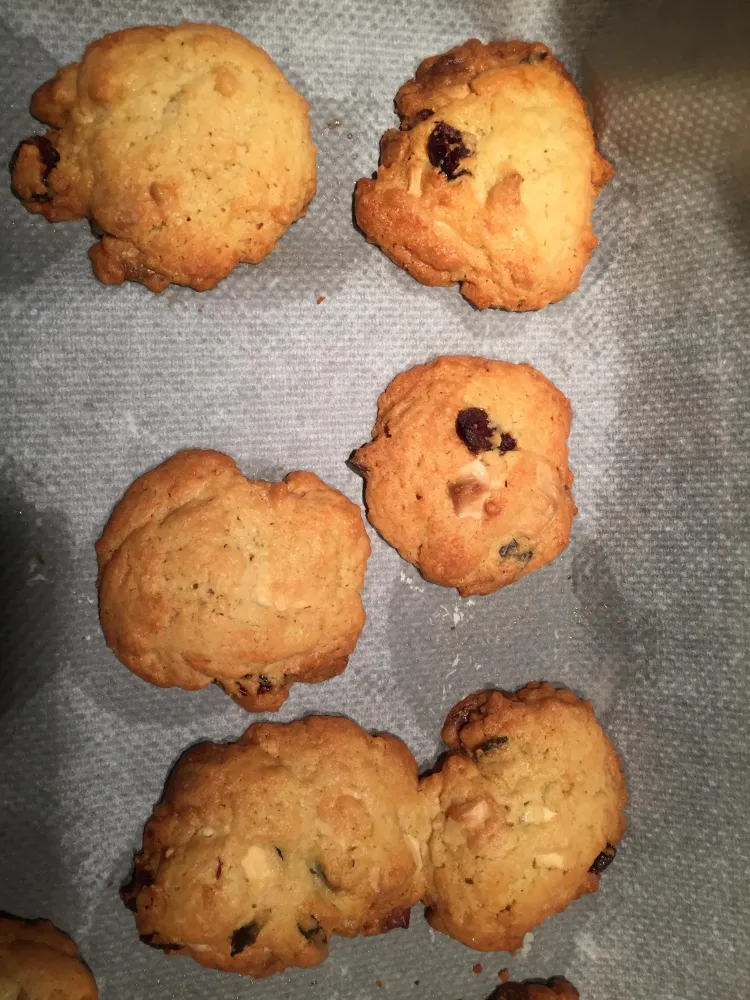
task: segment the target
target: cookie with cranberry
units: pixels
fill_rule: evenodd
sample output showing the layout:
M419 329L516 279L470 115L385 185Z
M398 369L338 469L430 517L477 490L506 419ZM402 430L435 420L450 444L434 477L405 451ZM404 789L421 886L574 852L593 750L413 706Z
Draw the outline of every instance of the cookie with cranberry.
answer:
M360 179L355 191L356 220L368 239L424 285L461 285L462 294L478 308L499 307L511 310L534 310L561 299L576 289L596 242L591 220L595 198L614 173L609 163L598 153L585 103L563 66L544 44L515 41L484 44L473 38L443 54L423 60L415 76L398 91L395 104L402 128L387 131L382 139L380 164L376 179Z
M93 976L81 958L79 949L70 937L46 920L26 920L3 915L0 919L0 997L10 1000L97 1000L98 992Z
M314 716L289 724L268 723L252 726L236 744L204 744L187 751L171 774L163 795L146 827L132 882L122 891L144 941L170 955L188 955L204 966L263 978L291 966L312 967L326 960L331 936L373 935L408 925L410 907L425 893L421 848L427 837L427 816L422 806L415 760L401 741L388 735L371 736L348 719Z
M488 1000L579 1000L579 994L576 988L563 977L554 977L545 983L538 981L515 982L509 981L504 983L492 993Z
M594 716L592 706L567 690L557 690L547 683L531 683L516 693L484 690L463 700L450 711L441 734L451 751L438 771L422 781L423 794L429 799L433 818L426 858L428 919L434 928L478 950L514 951L521 946L525 934L584 894L595 892L624 832L625 784L617 753Z
M343 671L365 621L361 592L370 547L359 507L310 472L292 472L281 483L247 479L231 458L216 451L182 451L137 479L114 510L97 544L100 618L106 640L117 657L137 675L158 686L198 690L215 681L248 711L275 711L283 704L293 683L323 681Z
M303 214L316 189L316 166L307 103L263 50L232 30L214 24L133 27L109 34L87 46L81 61L64 67L32 95L31 114L50 126L45 135L22 140L11 163L13 189L28 211L56 221L88 218L100 238L89 251L95 275L107 285L134 279L157 293L173 282L202 290L212 288L240 262L258 263L273 249L285 230Z
M458 589L462 596L490 593L551 562L567 545L576 508L571 495L572 474L568 466L567 440L572 414L568 400L548 379L528 365L467 356L445 356L397 375L380 397L371 441L353 454L352 461L366 479L365 495L369 521L430 582Z

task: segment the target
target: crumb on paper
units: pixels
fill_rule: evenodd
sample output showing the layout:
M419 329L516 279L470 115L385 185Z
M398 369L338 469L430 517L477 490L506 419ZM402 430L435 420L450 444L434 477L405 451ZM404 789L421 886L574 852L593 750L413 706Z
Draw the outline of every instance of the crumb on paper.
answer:
M316 304L319 305L323 303L326 299L326 296L322 295L318 296L316 300Z
M481 974L483 970L483 967L481 963L477 963L473 965L472 970L474 974Z
M336 118L332 118L327 123L327 128L332 130L337 128L341 126L341 121Z
M43 555L41 552L37 552L36 556L37 562L38 560L39 565L44 566L45 564L45 560Z
M525 958L527 957L531 949L534 937L533 932L527 932L524 936L521 948L518 953L520 957Z
M498 973L498 977L502 983L508 982L509 976L509 970L507 967L502 969Z
M376 986L379 988L383 988L383 984L381 980L379 979L377 980L376 981Z

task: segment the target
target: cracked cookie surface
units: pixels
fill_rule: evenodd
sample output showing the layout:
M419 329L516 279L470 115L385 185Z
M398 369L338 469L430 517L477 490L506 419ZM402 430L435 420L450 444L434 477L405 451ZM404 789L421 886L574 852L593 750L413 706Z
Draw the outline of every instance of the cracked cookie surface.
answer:
M457 588L462 596L490 593L551 561L567 546L576 509L570 493L573 477L568 466L567 440L571 419L569 400L531 366L467 356L445 356L397 375L380 397L371 441L354 453L351 460L366 478L365 496L369 521L430 582Z
M475 949L513 951L521 946L525 934L580 896L597 890L601 876L600 856L611 857L624 832L625 784L617 754L595 718L591 704L567 690L558 690L546 683L531 683L514 694L485 690L463 700L449 713L441 735L451 750L439 770L422 781L423 792L431 802L432 826L426 857L428 919L433 927Z
M114 510L98 543L100 621L107 641L116 656L137 675L159 686L197 690L216 680L240 705L251 711L276 711L286 699L291 683L323 681L343 671L366 620L360 594L370 547L359 507L310 472L294 472L278 483L246 479L230 457L213 451L183 451L137 479Z
M307 103L263 50L235 32L215 24L186 24L175 26L143 26L111 33L87 46L81 62L66 66L32 95L31 114L51 127L45 135L21 141L11 163L12 187L28 210L54 221L88 218L100 239L90 250L95 275L107 285L135 279L157 293L173 282L202 290L213 287L241 261L259 263L274 247L287 228L303 214L316 189L315 149L311 136Z
M373 935L408 925L409 909L425 892L420 847L427 835L427 818L418 789L417 765L405 744L390 735L371 736L350 720L313 716L291 724L265 723L252 726L236 744L204 744L187 751L174 770L146 828L130 886L123 890L123 899L134 912L143 941L170 954L186 954L208 967L265 977L291 966L312 967L326 959L331 936Z
M0 996L9 1000L97 1000L98 994L93 976L82 960L78 948L71 938L47 920L26 920L5 916L0 918Z
M610 165L597 151L584 101L564 68L544 44L515 41L484 44L475 39L423 61L414 77L399 90L395 103L402 129L386 131L381 141L381 157L376 179L360 179L355 198L356 220L368 239L419 281L430 286L460 283L463 295L479 308L500 307L511 310L538 309L575 291L597 240L590 224L595 198L614 173Z

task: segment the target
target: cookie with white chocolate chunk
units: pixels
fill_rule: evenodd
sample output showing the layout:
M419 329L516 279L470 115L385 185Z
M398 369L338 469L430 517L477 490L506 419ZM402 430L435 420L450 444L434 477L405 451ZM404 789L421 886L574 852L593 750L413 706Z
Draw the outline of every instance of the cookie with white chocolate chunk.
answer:
M531 683L514 694L486 690L470 696L451 709L441 734L451 750L440 769L422 781L423 792L431 802L433 821L426 854L428 920L440 931L477 950L514 950L520 947L525 934L583 894L595 892L625 830L626 789L617 753L595 718L591 704L567 690L556 690L549 683Z
M428 835L428 820L418 788L417 764L405 744L389 735L372 736L347 719L314 716L288 724L265 723L252 726L238 742L225 745L207 743L190 749L177 764L145 830L143 844L130 885L123 890L124 901L134 912L142 941L171 955L188 955L206 967L264 977L291 966L314 967L326 959L331 936L373 935L408 925L410 908L425 892L421 847Z
M444 356L399 374L380 396L371 442L356 451L351 460L367 479L365 495L370 523L430 582L458 589L462 596L491 593L550 562L567 546L576 507L570 494L573 476L568 466L567 439L571 421L570 402L548 379L528 365L468 356Z

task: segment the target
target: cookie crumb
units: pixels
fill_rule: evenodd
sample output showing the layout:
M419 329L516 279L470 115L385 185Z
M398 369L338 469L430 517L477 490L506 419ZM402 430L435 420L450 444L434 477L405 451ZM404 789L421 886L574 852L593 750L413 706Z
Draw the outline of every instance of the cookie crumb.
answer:
M473 965L472 969L473 973L478 975L482 973L483 971L483 967L481 963L477 963Z
M379 979L377 980L376 981L376 986L379 988L383 988L383 984L381 980Z
M502 983L508 982L509 976L509 970L507 967L500 970L498 974L498 977Z
M332 130L337 128L341 126L341 121L336 118L332 118L327 123L327 128Z
M316 300L316 304L319 305L323 303L325 301L326 297L327 296L322 296L318 296Z

